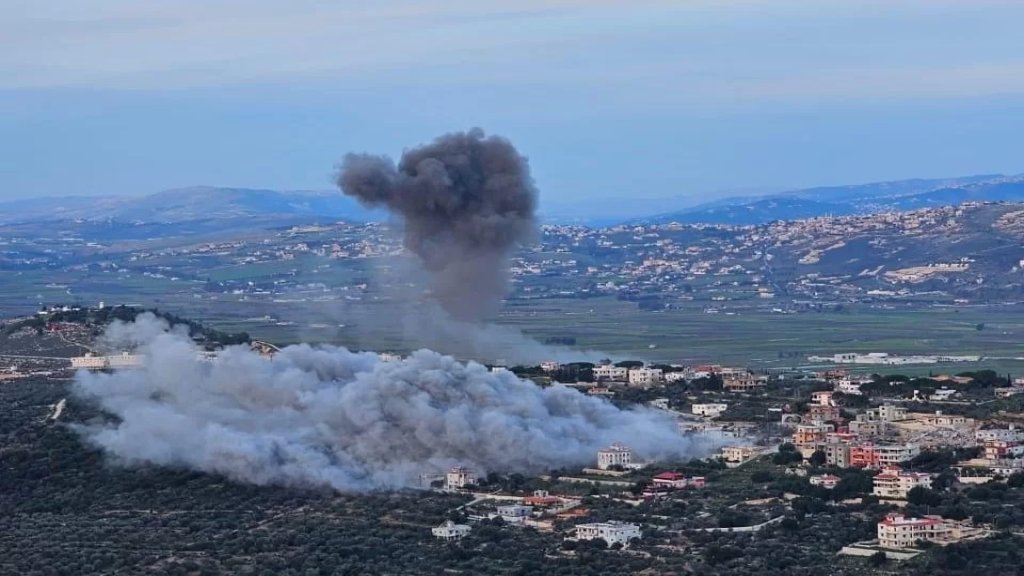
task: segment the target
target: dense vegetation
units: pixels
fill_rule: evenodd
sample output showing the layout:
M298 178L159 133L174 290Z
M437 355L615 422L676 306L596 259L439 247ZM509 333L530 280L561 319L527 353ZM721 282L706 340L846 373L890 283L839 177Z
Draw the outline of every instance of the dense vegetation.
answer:
M57 310L44 315L40 314L12 322L6 325L3 331L5 335L27 328L43 333L49 323L71 323L92 327L97 335L104 327L115 320L127 322L132 322L142 313L149 312L173 325L184 325L188 327L190 335L199 342L212 346L241 344L250 342L250 337L246 332L234 333L226 333L203 325L199 323L164 311L121 305L122 306L99 308L85 308L77 307L67 310Z

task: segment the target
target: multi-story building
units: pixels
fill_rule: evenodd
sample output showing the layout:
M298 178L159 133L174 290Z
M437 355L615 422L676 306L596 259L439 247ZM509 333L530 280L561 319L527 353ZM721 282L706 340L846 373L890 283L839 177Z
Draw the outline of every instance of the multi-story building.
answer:
M815 423L803 424L798 424L793 436L793 443L799 447L809 447L827 441L828 434L835 431L834 425L822 423Z
M1011 441L995 440L988 440L983 443L984 453L984 458L990 460L1017 459L1021 458L1024 453L1024 444L1020 444Z
M858 381L854 381L847 379L842 379L844 380L837 381L834 386L834 391L840 393L848 395L862 395L862 392L860 388L862 383Z
M909 444L884 444L876 445L880 465L884 467L898 464L909 461L920 454L920 446L916 444L907 443Z
M661 382L663 377L662 370L655 368L634 368L627 371L628 381L630 385L639 386L643 386L652 385Z
M619 367L612 365L600 365L602 366L597 366L591 370L596 381L626 381L628 377L629 369L625 367Z
M664 380L670 383L684 381L689 379L687 373L683 371L674 371L672 372L667 372L663 374Z
M876 437L884 435L889 423L877 420L868 420L864 414L859 414L854 420L849 422L848 427L851 432L866 437Z
M460 466L450 468L446 475L445 487L450 490L461 489L476 484L477 479L473 470Z
M854 467L877 469L906 462L920 454L920 448L917 444L888 445L865 443L858 445L852 446L850 450L850 465Z
M630 466L632 454L629 448L620 444L614 444L606 448L598 451L598 468L602 470L607 470L616 467L626 468Z
M556 361L545 361L540 364L542 371L549 373L558 371L561 367L560 363Z
M692 414L707 417L717 417L728 409L728 404L724 403L702 403L700 404L693 404L691 407Z
M887 467L873 478L874 489L872 493L880 498L906 500L909 492L915 487L931 488L932 478L931 474L904 471L897 467Z
M457 524L451 521L447 521L439 526L432 528L432 533L434 537L447 541L461 540L471 532L471 527L467 525Z
M818 391L812 393L811 398L812 404L820 406L834 406L833 395L833 391Z
M722 448L720 453L723 460L736 463L743 462L755 457L761 453L761 449L755 446L727 446Z
M841 418L840 407L833 405L827 405L813 404L809 408L807 419L812 422L838 422Z
M819 445L815 448L824 452L826 459L826 463L830 466L841 468L851 467L850 458L851 445L847 442L831 440Z
M603 539L610 546L617 543L627 547L631 539L641 539L641 534L640 527L634 524L612 521L598 523L580 524L576 526L576 538L583 540Z
M866 410L864 414L867 420L872 420L876 421L891 422L908 419L908 412L906 408L900 406L885 404L872 409Z
M879 544L882 548L900 549L914 547L919 541L940 542L948 542L955 539L953 523L938 516L926 516L922 518L908 518L898 514L891 514L877 524L877 533Z
M767 383L767 379L762 377L755 376L744 370L744 371L723 372L721 375L724 389L731 392L749 392L764 387Z

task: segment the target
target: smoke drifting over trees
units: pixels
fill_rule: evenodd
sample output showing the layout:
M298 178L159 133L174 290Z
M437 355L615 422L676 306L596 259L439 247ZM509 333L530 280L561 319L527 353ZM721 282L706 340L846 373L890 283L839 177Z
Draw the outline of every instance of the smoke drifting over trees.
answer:
M432 275L434 295L442 307L455 319L463 321L477 320L495 309L508 288L507 263L511 252L534 237L536 230L535 214L537 195L526 161L506 139L475 130L441 136L429 144L405 151L396 167L389 157L363 154L347 154L341 164L336 182L343 192L370 206L383 206L402 219L405 245Z
M118 339L144 341L145 369L112 373L78 373L74 386L77 395L91 399L117 418L115 422L78 426L79 433L123 462L182 466L256 484L327 485L343 491L416 486L421 473L438 473L455 464L472 466L480 472L535 472L593 461L597 449L617 440L629 444L640 457L679 457L695 455L703 448L680 435L670 415L648 409L620 410L608 402L560 385L543 389L508 372L491 373L485 366L422 350L401 361L384 362L375 353L355 353L340 347L287 346L271 361L244 347L229 347L213 360L201 360L192 340L148 314L133 323L113 328Z

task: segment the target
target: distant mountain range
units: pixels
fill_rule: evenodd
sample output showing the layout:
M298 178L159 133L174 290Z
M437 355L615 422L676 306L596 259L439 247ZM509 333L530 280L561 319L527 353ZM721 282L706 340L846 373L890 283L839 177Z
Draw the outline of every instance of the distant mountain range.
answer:
M692 206L692 197L613 199L592 199L582 202L545 201L541 204L544 222L585 224L595 226L623 223L701 223L747 225L828 215L848 215L956 204L968 201L1024 201L1024 174L1015 176L987 175L940 179L916 179L846 186L821 187L756 196L733 197ZM261 228L318 222L383 220L382 211L371 211L340 193L332 191L282 191L204 186L169 190L139 197L57 197L0 202L0 224L76 221L97 225L104 223L134 225L138 235L151 237L161 234L195 234L247 228Z
M0 224L62 220L108 221L154 224L179 224L189 222L231 221L240 220L287 223L291 221L322 220L342 220L363 221L379 219L380 214L368 210L339 192L321 191L281 191L254 189L207 187L203 186L168 190L142 197L58 197L18 200L0 203Z
M1012 176L998 175L983 175L943 179L918 179L845 186L822 187L799 190L758 197L728 198L675 211L637 219L636 222L660 223L679 222L748 225L829 215L835 216L919 209L933 206L954 205L969 201L1024 201L1024 174Z

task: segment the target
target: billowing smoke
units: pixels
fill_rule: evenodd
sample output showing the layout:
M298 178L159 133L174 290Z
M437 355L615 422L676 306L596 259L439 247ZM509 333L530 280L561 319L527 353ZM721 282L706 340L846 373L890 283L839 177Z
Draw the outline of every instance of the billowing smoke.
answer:
M508 288L507 265L510 252L534 237L536 230L535 212L537 195L526 161L507 140L475 129L441 136L429 144L405 151L396 167L389 157L351 153L342 160L337 182L343 192L370 206L383 206L400 217L403 226L404 244L432 275L434 296L443 308L457 320L477 320L494 311Z
M594 461L596 450L617 440L631 446L639 458L696 456L704 447L680 435L673 418L665 413L644 408L620 410L608 402L560 385L541 388L506 371L493 373L481 365L422 350L401 361L384 361L373 353L356 353L337 347L288 346L270 360L244 347L229 347L214 359L201 359L191 339L150 315L141 315L135 323L115 327L118 338L146 339L139 351L146 356L145 369L110 373L78 373L73 387L78 396L93 400L114 417L112 423L79 425L78 432L125 464L144 463L186 467L258 484L330 486L343 491L416 486L422 473L439 473L458 463L485 472L534 472Z

